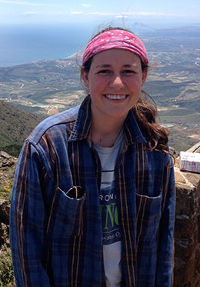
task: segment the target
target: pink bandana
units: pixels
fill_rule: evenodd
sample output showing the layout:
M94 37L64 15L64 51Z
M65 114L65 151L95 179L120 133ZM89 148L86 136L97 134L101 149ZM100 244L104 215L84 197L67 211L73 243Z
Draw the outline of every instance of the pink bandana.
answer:
M89 42L84 52L83 57L82 66L86 63L88 59L97 54L101 52L109 49L116 48L127 50L132 52L138 55L144 64L148 64L148 59L146 49L142 41L135 35L127 31L121 30L112 30L104 32L97 36Z

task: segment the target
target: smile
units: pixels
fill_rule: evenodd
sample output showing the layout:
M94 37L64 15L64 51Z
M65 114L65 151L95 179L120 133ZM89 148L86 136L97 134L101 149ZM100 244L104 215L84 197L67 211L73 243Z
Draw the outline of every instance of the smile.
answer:
M112 94L113 95L109 94L107 95L105 95L105 97L111 100L122 100L126 99L127 96L125 95L120 95L114 94L116 95Z

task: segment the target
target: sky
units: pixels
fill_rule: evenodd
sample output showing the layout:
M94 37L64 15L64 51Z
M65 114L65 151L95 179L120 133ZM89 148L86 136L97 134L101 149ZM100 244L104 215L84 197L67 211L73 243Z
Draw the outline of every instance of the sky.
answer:
M122 22L131 20L144 22L147 21L173 22L200 23L200 0L168 0L164 1L160 0L124 0L120 1L114 0L37 0L0 0L0 24L14 24L35 23L39 23L43 22L48 23L72 22L77 23L87 23L92 21L101 23L108 20L113 21L118 20Z

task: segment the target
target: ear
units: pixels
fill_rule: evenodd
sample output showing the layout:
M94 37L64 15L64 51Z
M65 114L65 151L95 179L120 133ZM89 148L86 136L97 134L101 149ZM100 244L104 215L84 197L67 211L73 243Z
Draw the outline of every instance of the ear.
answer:
M146 80L148 72L148 67L147 69L146 67L142 73L142 86L143 86Z
M81 69L81 79L82 79L84 83L86 88L90 88L89 87L88 72L84 71L84 69Z

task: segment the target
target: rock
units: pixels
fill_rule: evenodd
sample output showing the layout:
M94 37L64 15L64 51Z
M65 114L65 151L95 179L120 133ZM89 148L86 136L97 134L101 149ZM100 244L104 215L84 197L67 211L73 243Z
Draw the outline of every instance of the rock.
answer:
M175 235L175 258L174 281L174 287L200 287L200 174L188 172L181 172L179 169L179 162L177 159L175 167L176 189L177 194L176 201L176 212ZM196 152L200 146L200 142L188 151L192 152Z
M0 198L9 198L14 176L15 168L17 160L17 158L13 157L2 151L0 151Z
M0 199L0 223L5 223L3 224L9 225L9 202L6 200Z
M0 157L6 158L9 159L12 157L10 155L3 151L0 151Z
M9 237L9 226L6 225L2 223L0 223L0 249L2 245L7 244L5 245L10 246Z
M2 245L6 243L9 247L9 207L10 209L9 203L8 201L0 199L0 249Z
M4 151L0 151L0 168L3 168L10 167L14 166L16 162L16 158L15 158L11 156L5 152Z
M200 142L199 142L193 146L189 149L188 148L187 152L196 152L200 153Z

